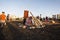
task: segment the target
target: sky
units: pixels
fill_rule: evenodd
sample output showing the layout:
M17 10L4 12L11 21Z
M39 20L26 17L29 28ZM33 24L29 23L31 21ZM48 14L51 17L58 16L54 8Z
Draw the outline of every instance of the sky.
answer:
M34 16L40 16L40 13L42 17L47 17L45 16L52 17L52 15L59 14L60 12L60 0L0 0L0 14L3 10L6 14L7 15L8 14L12 15L16 15L18 17L23 17L24 13L24 10L28 10L33 13ZM29 13L29 15L30 15L30 14Z

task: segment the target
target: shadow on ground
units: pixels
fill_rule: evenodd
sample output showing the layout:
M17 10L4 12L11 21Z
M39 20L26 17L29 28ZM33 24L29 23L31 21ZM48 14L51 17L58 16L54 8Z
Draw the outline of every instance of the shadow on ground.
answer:
M60 40L60 24L56 25L47 25L46 27L42 28L31 29L27 29L17 28L19 29L15 28L16 26L13 27L13 25L9 23L7 23L7 24L3 29L1 33L0 31L0 39L3 40Z

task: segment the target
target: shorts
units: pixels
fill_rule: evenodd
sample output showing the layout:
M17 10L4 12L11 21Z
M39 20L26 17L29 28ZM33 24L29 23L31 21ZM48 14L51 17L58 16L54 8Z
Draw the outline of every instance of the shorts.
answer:
M0 20L0 23L5 23L5 20Z

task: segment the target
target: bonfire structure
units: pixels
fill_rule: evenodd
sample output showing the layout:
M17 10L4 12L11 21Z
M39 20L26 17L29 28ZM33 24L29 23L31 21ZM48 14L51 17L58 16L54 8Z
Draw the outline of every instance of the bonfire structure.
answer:
M36 28L40 28L45 27L45 26L41 20L36 18L36 16L35 18L31 12L29 13L32 15L32 19L34 22L34 24Z

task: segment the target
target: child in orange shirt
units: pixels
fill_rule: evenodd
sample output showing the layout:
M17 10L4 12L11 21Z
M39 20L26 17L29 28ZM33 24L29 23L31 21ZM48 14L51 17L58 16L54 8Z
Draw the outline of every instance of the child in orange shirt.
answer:
M5 24L6 21L6 17L5 12L2 12L1 16L0 14L0 20L1 24Z

